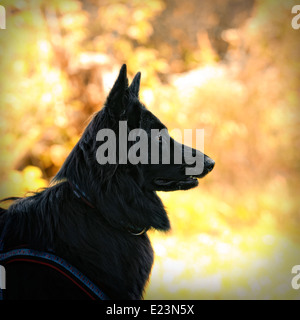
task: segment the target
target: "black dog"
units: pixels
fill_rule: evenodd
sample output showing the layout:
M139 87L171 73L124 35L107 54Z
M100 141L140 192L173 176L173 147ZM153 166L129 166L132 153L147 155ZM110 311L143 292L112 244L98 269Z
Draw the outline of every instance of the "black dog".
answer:
M155 191L172 191L182 189L186 190L198 186L198 180L213 169L214 161L199 151L189 148L191 157L204 159L203 173L186 176L185 169L193 166L185 161L178 165L171 155L179 148L183 156L184 146L174 141L165 130L153 137L150 133L152 129L167 129L139 100L140 72L136 76L129 87L127 78L126 65L123 65L103 109L96 113L76 145L57 174L51 186L31 196L17 199L7 210L0 209L0 232L3 252L24 246L39 252L49 252L55 254L82 272L111 299L141 299L145 285L149 277L153 261L153 251L146 231L151 228L163 231L169 230L170 226L169 219L161 201ZM7 280L5 295L6 299L79 299L88 297L76 290L75 286L64 277L62 272L56 272L55 268L47 268L47 263L32 263L24 258L19 257L6 266ZM141 128L148 133L148 143L159 144L160 156L164 148L169 148L171 158L169 164L163 164L161 156L157 164L108 163L100 165L96 158L97 149L103 144L96 139L99 130L108 128L119 135L119 121L125 121L129 130ZM120 154L123 146L117 140L116 153ZM129 140L126 151L135 143ZM169 147L165 142L165 138L170 140Z

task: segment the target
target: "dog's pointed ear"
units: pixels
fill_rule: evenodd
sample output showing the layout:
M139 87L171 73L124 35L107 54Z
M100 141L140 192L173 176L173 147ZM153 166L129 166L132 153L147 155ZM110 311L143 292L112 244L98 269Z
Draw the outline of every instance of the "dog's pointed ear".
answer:
M138 98L139 96L140 83L141 77L141 72L138 72L135 76L129 88L130 91L134 96Z
M123 64L120 70L119 75L112 88L109 94L106 102L106 106L107 106L109 111L114 115L117 116L121 114L125 111L126 106L125 99L125 94L128 87L127 69L126 64Z

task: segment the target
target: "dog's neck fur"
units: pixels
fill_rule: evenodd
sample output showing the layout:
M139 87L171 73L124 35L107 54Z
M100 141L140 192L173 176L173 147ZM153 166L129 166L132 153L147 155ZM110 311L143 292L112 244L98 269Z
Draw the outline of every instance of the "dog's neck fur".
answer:
M98 211L89 207L78 198L73 196L67 185L63 185L70 199L76 205L77 210L73 212L73 217L72 221L77 221L73 225L73 231L70 230L69 220L72 213L68 210L63 213L65 219L65 224L61 223L58 227L57 240L55 247L55 252L77 267L98 284L101 289L112 299L138 299L142 298L144 288L149 276L153 262L153 251L148 236L145 234L138 237L130 234L127 230L117 229L110 225L101 215ZM119 248L118 250L112 250L111 244ZM119 289L115 293L115 288ZM139 254L143 251L143 255Z
M119 220L119 229L121 229L130 233L133 235L139 236L143 234L149 230L149 226L146 226L142 228L139 228L133 225L129 225L129 224L121 220L120 222ZM90 198L81 190L77 184L73 184L70 180L68 182L77 198L82 200L86 205L93 209L96 209L96 206L92 204ZM105 222L109 223L109 220ZM118 227L116 226L111 226L114 227Z

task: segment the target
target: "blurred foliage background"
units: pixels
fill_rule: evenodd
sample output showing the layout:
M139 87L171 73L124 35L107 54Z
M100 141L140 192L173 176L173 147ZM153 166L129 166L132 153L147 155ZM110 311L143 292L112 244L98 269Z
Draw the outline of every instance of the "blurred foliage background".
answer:
M160 194L168 211L172 225L172 231L166 234L151 231L150 235L155 251L155 262L145 299L300 299L300 292L291 287L293 265L300 264L299 207L300 134L299 130L300 74L300 31L291 28L291 9L297 2L286 0L192 0L188 1L170 0L67 0L7 0L0 3L6 8L7 20L6 30L0 30L0 72L1 76L0 117L1 140L0 196L23 196L26 192L47 186L79 138L91 115L101 107L122 63L127 63L130 80L138 70L142 72L141 100L170 128L205 128L205 152L216 161L215 169L192 191Z

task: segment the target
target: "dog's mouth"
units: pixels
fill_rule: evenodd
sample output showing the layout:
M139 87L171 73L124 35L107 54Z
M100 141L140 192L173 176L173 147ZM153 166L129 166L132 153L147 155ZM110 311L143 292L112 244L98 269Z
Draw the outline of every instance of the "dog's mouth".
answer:
M175 179L163 177L156 178L152 181L154 182L156 191L170 191L183 190L187 190L198 186L199 182L198 179L202 178L208 174L213 168L214 164L211 167L207 168L206 167L200 175L196 175L186 176L182 179Z
M183 190L187 190L195 187L198 186L198 179L195 177L191 176L181 180L175 180L164 178L158 178L154 179L154 183L157 191L168 191Z

